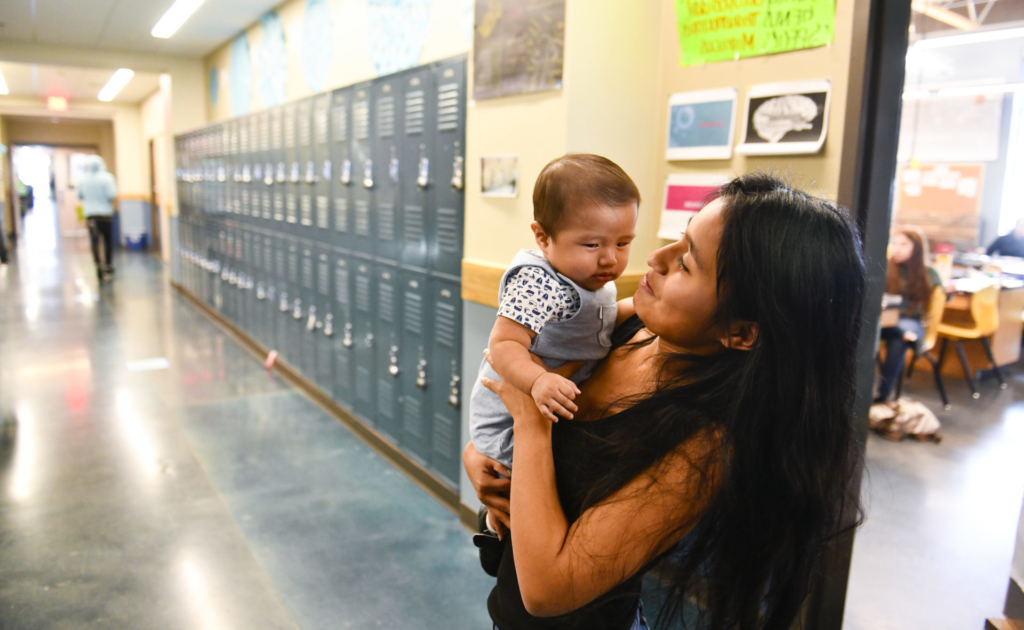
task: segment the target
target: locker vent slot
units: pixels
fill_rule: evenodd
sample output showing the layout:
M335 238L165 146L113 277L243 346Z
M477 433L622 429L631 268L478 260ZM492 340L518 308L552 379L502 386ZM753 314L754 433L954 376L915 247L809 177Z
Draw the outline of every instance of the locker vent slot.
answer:
M284 140L286 148L293 148L295 145L295 120L294 111L286 112L284 123Z
M314 116L315 120L314 125L314 140L316 144L325 144L327 140L328 130L328 112L326 108L322 107L318 107L315 111Z
M422 134L425 130L425 114L424 109L425 101L423 89L406 93L405 111L405 130L407 135L413 135Z
M300 146L305 147L309 146L310 142L310 135L311 131L310 126L311 123L308 108L299 108L299 118L298 122L299 140Z
M250 190L247 188L243 188L241 191L241 201L242 211L244 215L248 216L251 213L249 212L250 206Z
M458 213L456 210L447 208L438 208L437 213L437 243L440 250L447 253L457 254L460 248L459 235Z
M417 396L406 396L404 403L404 415L403 428L406 433L418 438L423 438L423 419L421 418L422 404Z
M438 110L437 114L438 126L438 131L453 131L458 129L459 113L459 104L460 96L458 83L448 83L440 86L438 92Z
M297 223L297 204L295 195L289 192L286 196L286 221L289 223Z
M458 331L456 325L456 313L454 305L444 302L438 302L436 305L435 320L435 338L438 343L451 348L455 348Z
M348 295L349 277L348 270L344 267L338 267L335 271L336 301L343 306L347 306L348 302Z
M268 118L265 116L260 119L260 149L263 151L270 151L270 127Z
M276 251L276 275L279 277L284 277L285 273L285 256L284 251L280 249Z
M273 273L273 252L271 244L266 241L264 249L264 255L263 260L264 270L269 273Z
M393 322L394 318L394 288L392 284L386 283L382 283L380 286L378 314L379 319L386 322Z
M381 202L378 206L378 236L381 241L393 241L395 238L395 217L394 204Z
M256 239L252 246L251 253L253 261L254 259L259 265L263 258L262 249L262 245L259 239Z
M370 114L368 101L356 102L353 106L353 115L355 128L354 135L356 140L366 140L369 136L369 120Z
M298 258L297 254L293 252L289 252L288 257L288 281L294 284L298 282Z
M377 404L378 412L382 417L393 420L394 390L393 379L389 378L382 378L378 380L378 399Z
M363 275L357 275L355 286L355 302L356 308L364 312L369 313L371 309L370 286L370 277Z
M357 397L360 402L369 403L371 390L371 375L368 368L357 364L355 384Z
M348 224L347 199L343 197L338 197L334 199L335 211L335 230L339 232L348 232Z
M281 193L275 193L274 198L273 219L276 221L283 221L284 219L283 209L284 204L283 197Z
M435 413L433 431L433 452L446 460L450 460L453 452L455 452L453 423L449 418L444 415L439 413Z
M422 296L417 293L409 292L405 294L404 311L404 329L409 332L418 335L422 335L422 327L423 323L422 318L423 311Z
M395 101L393 96L380 98L377 102L377 129L378 137L383 138L389 138L394 136L395 132Z
M302 287L306 289L312 289L313 285L313 264L311 258L307 257L304 257L302 263Z
M329 266L327 262L323 261L318 263L318 286L317 288L319 293L324 296L328 296L330 292L330 279Z
M275 112L271 122L271 140L273 149L277 149L281 147L282 143L282 128L281 126L282 122L280 112Z
M325 196L318 196L316 201L317 211L317 219L316 224L319 229L329 229L329 199Z
M404 211L404 236L405 242L413 244L419 244L423 241L425 236L424 217L423 208L420 206L410 206L406 205Z
M355 204L355 231L358 236L371 236L370 231L370 217L368 200L357 200Z
M247 124L243 121L242 125L239 132L239 153L249 153L249 132Z
M301 212L301 224L305 226L312 226L313 222L312 217L312 198L308 195L302 195L300 208Z
M348 139L348 113L343 104L334 108L333 113L334 142L346 142Z
M269 220L272 218L272 209L271 196L269 192L264 192L262 196L263 216L264 219Z

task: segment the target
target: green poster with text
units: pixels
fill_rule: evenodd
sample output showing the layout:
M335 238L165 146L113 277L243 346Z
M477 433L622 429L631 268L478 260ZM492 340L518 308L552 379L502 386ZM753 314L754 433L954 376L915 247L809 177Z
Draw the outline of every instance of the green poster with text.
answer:
M680 62L682 66L765 55L826 45L832 42L834 26L835 0L676 0L676 11L681 52Z

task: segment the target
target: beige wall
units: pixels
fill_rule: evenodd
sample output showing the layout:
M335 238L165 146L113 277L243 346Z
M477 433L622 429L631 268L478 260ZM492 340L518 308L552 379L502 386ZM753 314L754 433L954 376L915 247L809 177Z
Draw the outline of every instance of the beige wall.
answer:
M112 172L116 163L116 147L112 122L108 120L73 120L65 119L54 122L47 118L10 118L6 120L6 133L11 145L16 144L43 144L55 146L78 147L95 147Z
M368 52L369 44L367 24L367 0L328 0L332 26L331 61L322 92L377 77ZM464 0L433 0L430 4L429 24L419 64L423 64L468 52L471 44L462 20ZM314 94L307 85L300 59L305 0L289 0L276 9L284 24L287 53L288 80L286 90L286 101L294 100ZM232 110L227 80L230 64L230 40L204 60L204 78L209 76L209 69L217 66L221 79L217 106L211 105L208 93L204 99L208 122L232 118ZM257 22L246 30L252 56L256 58L261 44L261 28ZM256 64L254 63L253 91L251 112L266 108L259 94Z

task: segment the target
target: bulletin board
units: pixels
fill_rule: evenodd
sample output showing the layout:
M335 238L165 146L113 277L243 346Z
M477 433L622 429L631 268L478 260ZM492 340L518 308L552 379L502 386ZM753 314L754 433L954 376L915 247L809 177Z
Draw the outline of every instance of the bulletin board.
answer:
M979 216L984 167L980 164L921 163L913 166L905 164L900 167L896 183L897 192L894 224L901 226L916 226L927 236L932 247L941 242L973 248L977 239L979 224Z

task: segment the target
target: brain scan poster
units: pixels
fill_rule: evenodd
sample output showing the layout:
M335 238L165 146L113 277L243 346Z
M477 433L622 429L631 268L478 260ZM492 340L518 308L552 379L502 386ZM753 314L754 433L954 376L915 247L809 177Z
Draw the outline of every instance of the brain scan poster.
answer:
M744 139L737 152L748 155L784 155L817 153L822 147L826 138L831 88L828 79L807 81L756 85L748 89L744 124Z

